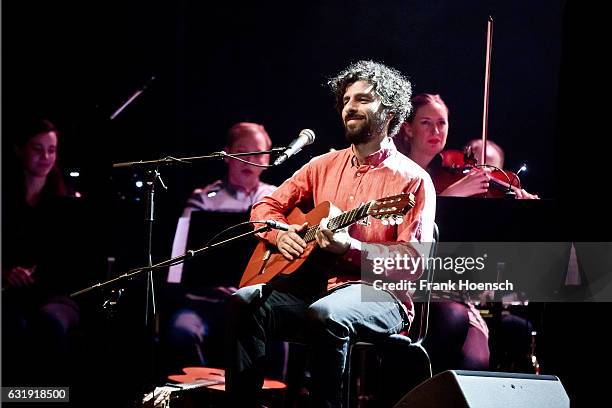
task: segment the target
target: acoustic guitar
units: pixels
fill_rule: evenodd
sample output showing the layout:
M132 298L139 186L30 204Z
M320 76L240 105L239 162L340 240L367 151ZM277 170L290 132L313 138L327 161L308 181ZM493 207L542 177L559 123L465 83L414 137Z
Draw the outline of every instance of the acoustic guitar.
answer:
M302 224L308 221L309 228L299 233L307 244L303 254L299 257L290 261L281 254L276 247L262 240L257 245L242 276L239 286L243 287L262 283L266 283L279 274L290 274L298 270L311 254L317 245L315 237L319 229L319 223L321 219L328 216L331 206L330 202L323 202L309 212L305 214L298 208L293 209L287 217L288 224ZM385 224L399 224L403 221L403 217L415 204L414 193L404 193L370 201L356 208L329 219L327 228L334 231L347 227L356 222L369 216L379 219Z

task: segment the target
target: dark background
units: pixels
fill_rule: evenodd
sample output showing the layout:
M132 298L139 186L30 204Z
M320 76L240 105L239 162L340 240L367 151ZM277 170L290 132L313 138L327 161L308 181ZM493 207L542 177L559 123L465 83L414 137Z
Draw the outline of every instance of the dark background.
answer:
M337 116L325 80L358 59L375 59L402 70L413 82L415 92L440 93L449 105L451 125L447 148L460 148L467 140L481 136L487 15L493 16L495 22L492 60L489 137L505 148L508 168L515 171L523 161L530 166L523 183L544 197L553 197L555 126L561 55L563 1L467 1L406 1L294 2L286 4L271 2L131 1L53 2L25 1L4 3L4 107L29 112L35 110L55 119L64 131L61 159L66 169L81 169L84 185L91 174L109 170L103 166L90 166L93 157L99 165L120 161L158 158L167 155L198 155L222 149L226 130L237 121L248 120L264 123L277 147L288 144L303 128L312 128L317 136L316 143L288 165L267 173L267 180L278 184L311 156L346 145ZM181 170L169 189L179 208L193 186L217 177L222 167L211 163ZM156 78L147 89L111 123L108 117L152 76ZM96 186L82 185L80 189L89 190Z
M101 238L123 265L143 264L142 193L134 184L143 177L139 172L110 169L113 162L204 154L223 149L226 130L237 121L254 121L264 124L277 147L288 144L304 128L314 129L318 140L283 166L264 173L264 180L278 185L310 157L346 145L326 80L353 61L371 58L402 70L412 81L415 92L441 93L450 109L450 130L447 148L460 148L467 140L481 136L487 15L495 20L492 61L489 136L506 150L506 167L514 171L525 161L530 168L522 177L526 189L558 203L557 209L568 217L563 219L581 240L600 240L610 235L601 223L608 205L597 194L601 192L600 169L607 167L606 154L599 146L609 136L606 113L596 99L605 93L606 68L600 63L606 28L602 12L581 2L545 0L489 1L319 1L274 2L135 1L95 0L84 2L21 0L2 3L2 94L3 160L11 153L10 135L24 113L47 116L62 129L60 158L66 172L79 169L82 177L70 180L81 193L98 204L96 216L108 221ZM218 179L224 170L221 162L204 162L193 166L161 170L169 189L156 195L155 259L163 259L169 251L176 220L192 188ZM149 87L112 122L108 117L154 75ZM579 317L573 306L557 314L560 329L568 318ZM584 372L591 362L582 359L574 365ZM579 313L583 323L590 310ZM3 167L3 178L12 175Z
M557 116L563 29L564 1L392 1L365 1L325 2L321 1L275 2L130 1L52 2L29 0L3 3L3 90L4 120L3 155L11 150L10 135L22 113L43 115L52 119L62 128L61 162L66 172L79 169L81 177L69 179L83 195L102 203L101 212L112 210L123 226L141 223L141 189L134 186L143 174L109 167L114 162L156 159L166 156L196 156L223 149L227 128L239 121L255 121L265 125L277 147L289 144L304 127L314 129L317 141L283 166L264 173L263 180L278 185L311 157L347 145L325 81L353 61L370 58L400 69L412 80L415 92L441 93L450 109L450 130L447 148L461 148L469 139L481 137L487 16L494 16L494 29L489 110L489 138L499 143L506 152L506 168L516 171L524 161L529 170L521 176L527 189L549 199L555 197L555 145L558 138ZM223 163L208 161L181 168L163 169L162 177L170 189L157 195L155 241L160 258L168 252L176 219L192 189L221 177ZM147 89L112 121L108 117L154 76ZM129 241L139 240L137 233Z

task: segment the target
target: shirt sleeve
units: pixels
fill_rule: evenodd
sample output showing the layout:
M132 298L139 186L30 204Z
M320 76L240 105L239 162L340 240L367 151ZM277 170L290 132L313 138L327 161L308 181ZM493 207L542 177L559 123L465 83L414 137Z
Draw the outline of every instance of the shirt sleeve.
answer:
M313 162L311 161L298 170L294 175L279 186L274 192L269 195L265 196L252 207L250 221L275 220L287 223L286 216L292 209L305 203L312 205L313 195L311 171L312 173ZM276 246L276 239L278 234L278 230L273 230L259 234L262 238L267 241Z
M364 271L373 271L375 266L387 259L393 259L393 262L387 261L384 265L384 277L394 280L402 279L415 280L423 274L423 263L429 254L433 238L436 198L434 187L430 177L426 175L421 178L415 178L407 187L405 192L415 194L415 206L405 215L403 223L397 226L397 236L395 241L385 242L361 242L351 237L349 249L343 258Z

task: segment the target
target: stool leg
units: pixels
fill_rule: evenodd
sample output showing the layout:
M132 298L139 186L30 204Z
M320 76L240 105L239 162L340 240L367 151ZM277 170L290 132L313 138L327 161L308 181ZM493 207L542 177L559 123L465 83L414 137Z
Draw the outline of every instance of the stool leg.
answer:
M347 356L347 366L346 375L344 383L344 407L362 408L375 406L377 400L374 391L379 388L376 382L376 375L372 376L367 374L373 369L378 373L381 367L381 358L373 347L360 345L356 346L352 345ZM371 366L375 359L375 367ZM370 352L374 350L374 355ZM376 358L367 358L372 356Z

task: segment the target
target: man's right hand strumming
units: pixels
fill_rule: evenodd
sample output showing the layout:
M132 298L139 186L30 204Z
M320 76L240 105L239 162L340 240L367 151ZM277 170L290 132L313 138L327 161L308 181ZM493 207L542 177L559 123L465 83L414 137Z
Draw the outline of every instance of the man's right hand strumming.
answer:
M276 245L281 254L288 260L292 260L299 257L304 251L307 245L305 241L297 234L306 228L308 224L307 222L300 224L292 224L289 231L280 231L277 236Z

